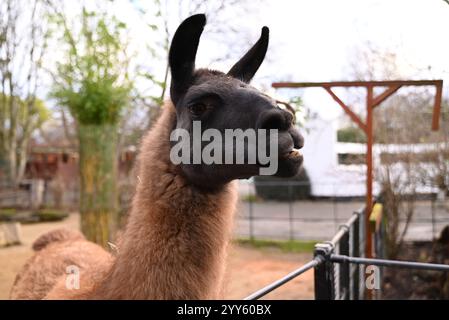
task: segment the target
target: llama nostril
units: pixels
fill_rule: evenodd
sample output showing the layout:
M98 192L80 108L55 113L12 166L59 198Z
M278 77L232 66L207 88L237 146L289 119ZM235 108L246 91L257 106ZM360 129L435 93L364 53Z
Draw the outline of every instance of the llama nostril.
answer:
M300 133L299 136L300 138L297 144L297 148L300 149L304 147L304 139L302 135Z
M290 127L292 119L285 115L289 113L284 113L284 111L278 110L268 110L270 111L263 112L259 118L257 128L260 129L276 129L282 131L286 131Z
M304 138L295 127L294 129L294 127L290 129L289 132L293 139L294 147L294 148L299 149L303 148L304 144Z

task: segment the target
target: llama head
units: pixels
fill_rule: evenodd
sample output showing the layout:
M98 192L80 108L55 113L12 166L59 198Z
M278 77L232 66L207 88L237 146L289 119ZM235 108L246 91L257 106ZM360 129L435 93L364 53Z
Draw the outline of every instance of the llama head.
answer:
M258 156L263 150L266 156L272 149L276 153L269 158L276 161L275 169L271 174L283 177L296 175L302 163L302 156L298 151L303 145L303 139L293 122L292 114L280 108L274 99L256 89L249 84L264 59L268 46L269 29L263 26L260 38L246 54L226 73L205 69L195 69L195 59L200 37L206 22L205 15L200 14L189 17L181 23L174 36L170 47L169 58L172 79L170 90L171 99L176 109L176 123L173 131L188 133L187 143L181 149L188 154L188 161L182 161L178 163L189 181L199 186L219 186L232 180L259 175L264 168L267 173L272 165ZM243 138L238 144L236 134L243 132ZM204 155L211 155L215 161L205 160ZM233 135L236 139L230 142L227 138Z

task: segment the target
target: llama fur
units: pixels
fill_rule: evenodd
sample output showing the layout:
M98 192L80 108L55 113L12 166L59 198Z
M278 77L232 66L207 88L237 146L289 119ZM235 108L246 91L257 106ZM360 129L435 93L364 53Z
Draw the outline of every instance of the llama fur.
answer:
M36 251L17 276L11 292L11 299L215 299L221 297L227 247L230 239L237 196L236 185L232 182L212 191L197 188L186 180L180 168L170 162L170 134L176 122L176 113L173 105L170 101L164 105L162 114L154 126L143 139L137 161L138 183L127 224L118 243L118 250L114 256L97 245L86 240L77 232L65 230L52 231L38 238L33 246ZM80 271L80 289L66 289L66 268L70 265L78 266Z

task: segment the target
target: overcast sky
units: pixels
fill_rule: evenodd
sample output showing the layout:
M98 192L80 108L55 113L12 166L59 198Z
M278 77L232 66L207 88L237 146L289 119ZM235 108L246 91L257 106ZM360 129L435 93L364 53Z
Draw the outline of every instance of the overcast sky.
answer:
M255 84L269 85L273 80L310 81L352 80L354 65L363 64L363 61L357 61L358 57L357 53L365 50L368 44L381 52L395 53L399 76L403 79L444 79L446 93L449 87L449 5L440 0L290 0L270 1L266 0L263 4L243 15L244 18L233 21L242 32L249 35L256 41L263 25L270 27L270 45L266 62L262 67L254 80ZM306 105L329 118L336 117L342 110L320 89L309 89L300 91ZM230 67L229 61L213 64L209 64L218 51L226 50L218 42L208 41L206 27L204 40L199 47L198 64L226 70ZM381 71L383 66L376 66Z
M284 38L286 33L300 40L287 42L286 49L282 54L284 63L278 64L278 70L283 73L290 73L295 81L312 81L351 80L350 64L364 63L357 61L356 52L365 48L367 43L371 43L373 46L396 54L402 79L441 78L448 80L449 62L449 43L448 39L449 23L449 6L440 0L390 0L366 1L349 0L335 1L320 0L316 1L289 1L289 9L273 5L273 15L266 14L272 19L273 39ZM328 96L319 90L309 90L304 94L305 104L323 109L331 103ZM321 113L332 118L333 114L326 112ZM447 81L444 89L449 88ZM339 113L339 107L334 105Z
M240 50L242 55L257 39L260 33L260 29L264 24L270 28L270 45L266 60L253 81L255 85L270 86L272 81L316 81L353 80L353 68L364 69L364 61L359 59L358 54L366 49L368 44L380 52L388 52L395 55L399 79L442 79L446 81L444 90L449 94L449 6L441 0L282 0L273 1L264 0L260 5L254 4L250 7L238 5L220 14L230 16L229 23L251 42L238 42L239 47L233 46L234 58ZM119 18L126 20L132 27L130 34L134 46L143 60L159 73L163 72L164 62L152 62L149 58L144 44L152 40L147 28L143 28L143 23L148 22L137 18L136 12L128 0L120 0L117 4ZM221 55L225 55L232 43L208 36L207 26L201 41L197 58L197 66L205 66L227 71L234 61L213 62ZM302 96L306 105L329 119L337 117L341 111L322 89L307 89L296 92ZM172 33L178 24L180 11L175 8L168 8L168 14L176 17L170 18ZM153 2L134 0L135 6L148 10ZM381 64L373 67L383 70ZM281 96L286 94L280 91Z
M276 58L261 73L278 74L278 80L313 81L351 80L352 73L351 66L364 62L355 60L359 51L364 50L369 42L376 48L396 54L400 77L404 79L415 79L426 78L433 79L442 78L446 80L445 91L449 90L449 6L441 0L351 0L316 0L288 1L270 1L268 6L262 8L261 21L269 26L271 31L271 50ZM319 112L326 117L333 117L341 111L327 95L319 89L308 89L303 91L304 102L310 107L325 112ZM334 110L327 110L328 105L334 105Z

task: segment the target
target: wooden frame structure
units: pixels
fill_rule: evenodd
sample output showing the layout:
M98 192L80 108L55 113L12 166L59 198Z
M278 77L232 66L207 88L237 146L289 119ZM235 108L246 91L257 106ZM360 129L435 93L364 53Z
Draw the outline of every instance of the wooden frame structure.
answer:
M432 86L436 87L434 106L432 121L432 130L439 130L439 124L441 105L443 80L397 80L395 81L350 81L328 82L277 82L272 84L272 88L299 88L322 87L335 100L366 135L367 139L366 146L366 162L367 166L366 179L366 201L365 206L366 210L365 219L365 225L367 232L365 254L368 258L372 257L372 237L371 237L369 216L373 205L373 157L372 153L373 139L373 110L389 97L402 87L407 86ZM335 87L361 87L366 89L366 117L365 121L352 111L350 107L346 104L331 89ZM386 88L381 94L374 96L374 87L381 87Z

